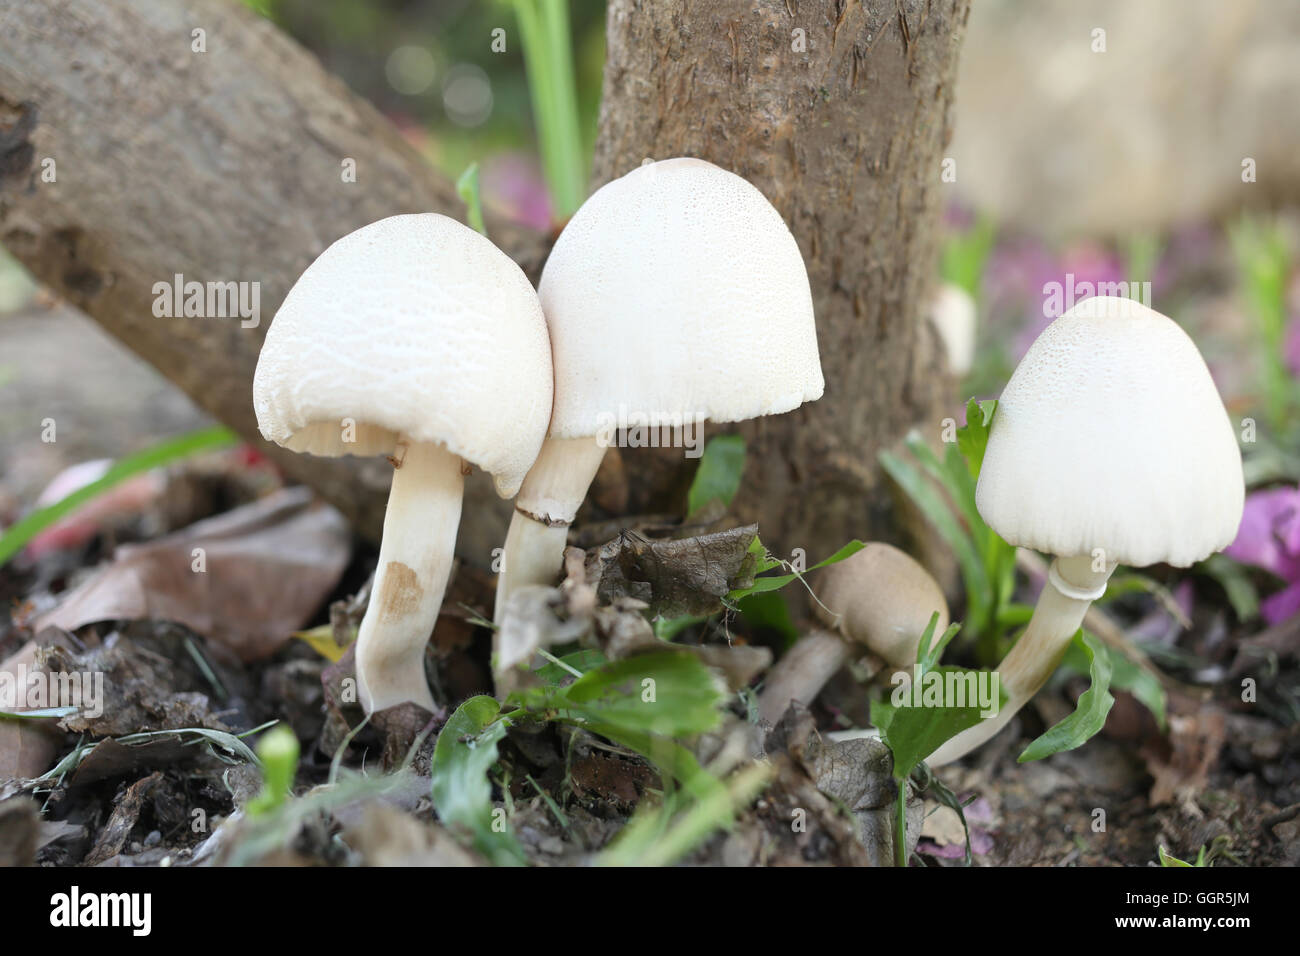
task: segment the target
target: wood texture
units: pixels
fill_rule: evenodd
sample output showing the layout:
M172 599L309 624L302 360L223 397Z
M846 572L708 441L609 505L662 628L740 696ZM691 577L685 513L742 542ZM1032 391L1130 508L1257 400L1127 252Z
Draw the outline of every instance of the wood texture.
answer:
M229 0L0 0L0 241L39 277L167 375L202 407L257 443L250 384L262 336L282 297L304 267L332 240L381 216L410 211L462 212L451 185L427 166L384 119L275 28ZM895 521L875 456L915 423L936 426L949 384L922 308L935 261L934 229L941 203L940 161L950 134L951 91L969 0L883 0L824 3L764 0L611 0L608 16L608 53L594 175L597 186L649 157L699 155L745 176L764 192L789 222L810 267L827 388L824 399L790 415L744 425L751 453L739 506L744 520L758 520L765 541L784 554L799 546L815 558L855 536L888 536ZM313 485L369 533L380 528L388 467L310 458L262 446L290 475ZM253 330L232 319L155 319L152 287L178 274L197 281L259 282L262 320ZM686 487L691 462L628 451L629 511L658 510ZM485 565L508 512L482 481L470 481L459 551ZM492 223L492 236L534 276L548 240ZM57 183L42 181L43 160L56 161ZM356 160L356 182L343 182L342 162ZM202 30L207 52L194 52L194 30Z
M787 416L763 418L741 428L750 443L750 461L738 503L742 520L758 520L765 544L786 555L799 546L811 557L827 555L851 536L892 536L896 522L875 456L916 424L937 431L952 388L936 340L922 310L936 264L935 234L942 198L941 161L952 131L951 106L959 46L969 12L968 0L890 0L886 2L795 2L791 0L694 0L669 3L611 0L608 17L608 49L594 178L598 184L621 175L645 159L689 155L705 158L747 178L763 191L790 225L808 264L827 390L823 399ZM643 505L672 483L674 470L639 466L645 455L625 452L625 464L634 481L633 505Z

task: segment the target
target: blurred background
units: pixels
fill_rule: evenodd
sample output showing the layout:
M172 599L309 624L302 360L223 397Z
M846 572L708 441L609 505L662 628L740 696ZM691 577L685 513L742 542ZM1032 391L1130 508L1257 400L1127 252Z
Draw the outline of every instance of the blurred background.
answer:
M1300 244L1300 149L1300 5L1209 0L1102 0L1088 4L975 0L962 58L941 280L969 295L977 306L976 346L961 394L994 397L1026 346L1051 317L1044 312L1044 286L1051 282L1150 281L1153 306L1184 324L1206 355L1233 417L1258 421L1258 440L1248 446L1248 478L1255 487L1295 485L1299 477L1300 281L1294 264ZM511 5L463 0L244 0L320 56L326 67L385 112L430 161L454 177L478 162L484 206L541 229L554 223L538 153L525 68ZM154 371L36 285L0 250L0 525L23 513L62 470L78 462L118 456L205 424L202 416ZM595 134L604 52L604 3L576 0L571 7L581 133L587 157ZM60 421L59 442L41 442L33 408ZM506 27L506 52L492 52L492 31Z

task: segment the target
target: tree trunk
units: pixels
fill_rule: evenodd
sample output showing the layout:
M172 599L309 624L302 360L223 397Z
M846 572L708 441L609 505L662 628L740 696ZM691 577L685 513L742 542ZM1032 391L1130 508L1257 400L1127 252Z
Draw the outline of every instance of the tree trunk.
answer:
M329 242L367 222L402 211L462 212L451 185L432 170L378 113L326 74L315 59L269 24L228 0L76 0L55 4L0 0L0 241L36 275L162 371L196 401L344 510L364 532L378 533L387 489L387 466L298 456L260 442L251 405L251 377L265 329L292 281ZM884 535L892 522L875 455L916 422L936 426L947 379L921 306L934 265L942 150L949 137L951 93L968 0L900 0L823 4L751 0L611 0L596 184L624 173L647 157L699 155L747 177L765 193L789 222L809 265L827 386L825 398L797 412L744 425L752 452L739 506L774 548L820 557L852 535ZM155 318L154 283L185 280L259 283L261 323L244 329L238 319ZM503 537L507 512L485 482L471 482L458 552L482 565ZM633 455L626 470L634 486L629 510L639 510L684 482L685 465ZM491 236L535 276L548 240L491 222ZM343 177L346 160L355 160L355 183Z
M969 12L968 0L914 0L820 3L792 0L610 0L608 46L594 176L596 186L624 174L647 158L696 155L737 173L755 184L784 216L804 253L813 293L826 391L822 399L788 415L765 418L740 426L751 451L738 505L743 521L758 521L765 544L782 555L803 547L810 559L825 556L852 536L892 535L895 523L876 457L916 423L937 432L951 387L937 340L922 311L936 263L935 236L942 194L941 163L952 129L950 110L960 42ZM677 472L639 464L652 455L624 452L635 509L671 487Z
M64 3L0 0L0 241L41 280L159 369L205 410L260 447L293 477L315 487L374 539L380 534L391 469L383 460L323 459L292 453L260 440L252 404L252 377L263 336L282 298L306 266L332 241L367 223L395 213L435 211L462 218L463 206L451 184L432 169L380 114L325 72L315 58L271 24L232 0L73 0ZM154 316L154 283L184 280L258 283L261 320L247 329L238 318L160 318ZM468 484L463 554L481 565L504 537L509 510L482 480ZM547 246L540 238L491 222L492 239L535 270ZM355 164L355 182L344 177L348 160Z

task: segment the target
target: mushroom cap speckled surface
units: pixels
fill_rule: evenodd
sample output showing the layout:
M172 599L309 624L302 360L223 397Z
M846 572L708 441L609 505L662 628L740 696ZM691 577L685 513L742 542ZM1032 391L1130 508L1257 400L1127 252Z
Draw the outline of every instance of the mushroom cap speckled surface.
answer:
M699 159L672 159L642 166L601 188L585 202L562 232L546 264L539 289L551 336L555 367L555 403L550 434L558 439L595 436L622 412L633 424L670 425L702 419L727 422L786 412L821 396L823 388L809 284L801 253L781 216L756 188L740 177Z
M1078 304L1049 325L1024 356L999 399L977 488L977 510L1007 542L1056 555L1089 555L1102 548L1106 560L1139 567L1161 562L1186 567L1232 542L1242 516L1244 493L1242 463L1235 432L1203 359L1190 337L1172 320L1132 300L1098 296Z
M263 437L298 451L328 456L390 454L400 434L418 442L437 443L493 475L498 493L507 498L516 492L543 442L551 411L552 375L549 341L538 297L524 273L488 239L452 219L433 213L387 217L338 239L308 267L286 297L266 335L254 378L254 405ZM344 441L346 419L355 422L354 441Z

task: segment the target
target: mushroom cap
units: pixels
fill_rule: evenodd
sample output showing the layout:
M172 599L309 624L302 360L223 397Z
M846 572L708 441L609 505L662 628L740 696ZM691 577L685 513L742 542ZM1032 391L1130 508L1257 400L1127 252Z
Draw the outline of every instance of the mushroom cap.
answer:
M824 388L807 274L798 246L779 214L753 184L701 159L672 159L644 165L602 187L585 202L565 228L546 263L539 289L550 332L555 366L555 404L549 434L557 439L599 436L620 413L633 424L673 425L705 420L730 422L789 411L821 396Z
M975 354L977 323L977 309L975 301L965 289L952 283L944 282L936 290L930 303L929 314L947 353L949 368L955 376L964 376L971 370Z
M1241 457L1233 427L1202 357L1190 337L1171 319L1129 299L1097 296L1079 303L1049 325L1024 356L999 399L975 497L983 519L1009 543L1061 556L1092 555L1100 548L1105 560L1139 567L1161 562L1187 567L1233 541L1243 512L1244 482Z
M949 611L942 589L921 564L899 549L881 542L871 542L848 558L821 571L815 592L820 604L814 602L814 613L829 627L837 628L844 636L864 645L895 667L908 667L915 663L918 644L932 614L940 614L932 640L937 640L950 623Z
M254 377L254 403L261 435L292 450L326 456L392 454L399 437L440 445L492 474L500 496L514 496L544 441L552 400L552 371L548 336L538 297L522 270L484 236L443 215L398 215L369 224L337 240L308 267L289 292L267 332ZM344 420L355 422L353 441L344 441Z

